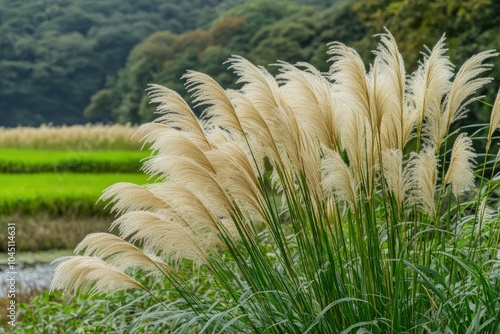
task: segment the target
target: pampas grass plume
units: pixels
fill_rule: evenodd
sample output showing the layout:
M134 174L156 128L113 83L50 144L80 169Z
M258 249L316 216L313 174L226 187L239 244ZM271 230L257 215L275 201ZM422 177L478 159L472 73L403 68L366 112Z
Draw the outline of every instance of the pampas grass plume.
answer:
M466 134L460 134L455 141L448 170L445 176L445 184L451 184L453 188L453 194L457 197L465 191L471 189L474 185L474 180L473 169L476 155L473 150L472 141Z
M490 121L489 130L487 140L487 145L486 150L489 150L491 144L492 136L495 130L497 130L500 126L500 89L499 89L493 106Z
M322 183L323 189L326 194L333 194L337 201L346 201L352 210L354 210L356 205L358 194L358 188L359 186L351 171L342 159L338 151L328 150L322 161Z
M51 281L50 292L61 288L64 293L75 293L79 290L86 290L90 289L90 293L97 293L101 292L105 293L132 288L138 288L146 290L144 286L121 271L102 260L96 257L82 256L60 258L59 260L65 260L60 264L56 268L52 282Z
M387 183L388 189L393 193L398 204L399 205L403 204L404 192L403 171L402 168L403 162L403 158L401 150L393 149L387 149L382 152L383 170L383 174L385 179Z
M419 153L413 155L408 167L410 170L410 178L408 187L411 191L408 199L409 205L416 205L429 215L434 216L436 212L435 200L435 196L437 180L437 158L434 148L430 147L426 147Z

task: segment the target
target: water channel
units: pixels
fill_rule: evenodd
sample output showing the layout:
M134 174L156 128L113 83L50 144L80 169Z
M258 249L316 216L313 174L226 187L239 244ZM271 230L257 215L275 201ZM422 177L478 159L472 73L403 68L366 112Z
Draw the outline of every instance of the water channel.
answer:
M14 270L9 269L6 255L2 253L0 265L0 275L1 279L0 284L0 291L6 291L11 276L15 276L15 283L17 291L27 292L32 291L48 290L55 270L58 264L58 262L51 264L51 262L63 256L67 256L72 254L72 250L60 250L58 251L54 251L16 254Z

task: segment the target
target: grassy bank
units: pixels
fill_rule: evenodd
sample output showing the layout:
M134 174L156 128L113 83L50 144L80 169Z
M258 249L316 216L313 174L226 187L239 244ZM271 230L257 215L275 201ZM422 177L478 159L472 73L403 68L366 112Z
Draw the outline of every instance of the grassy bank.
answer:
M150 296L145 296L138 291L130 291L124 294L120 293L115 294L112 301L105 299L103 295L87 296L89 298L76 298L56 292L52 293L45 291L36 294L21 295L18 302L20 307L16 326L12 328L4 320L4 316L0 321L0 334L3 327L7 332L19 333L95 333L168 333L172 321L164 321L160 318L164 313L155 305L156 301ZM170 308L178 310L186 306L179 299L180 297L170 286L167 280L148 278L148 280L170 293L172 297L176 302L170 303ZM148 323L144 314L142 307L149 308L159 311L153 323ZM5 305L6 299L0 299L0 306Z
M34 252L59 249L69 249L73 248L89 233L97 231L108 231L112 221L112 216L87 216L71 215L67 214L61 217L55 217L44 212L40 212L35 215L25 215L17 214L0 216L0 240L7 240L7 224L15 224L16 230L16 248L19 256L23 256L26 252ZM4 253L7 249L7 243L0 243L0 250Z
M163 277L145 275L144 280L164 292L164 296L156 295L146 295L140 291L130 290L106 296L102 294L91 295L87 294L80 297L76 297L55 292L42 291L38 293L21 295L18 300L20 308L16 325L13 329L1 317L0 321L0 334L2 326L13 333L108 333L170 333L173 328L186 321L182 316L185 309L189 307L169 281ZM188 278L185 284L208 296L220 299L226 298L223 290L218 289L206 268L195 268L189 261L181 261L176 268ZM170 310L166 313L153 297L163 297L167 295L169 300L164 303ZM189 333L199 333L201 328L195 325ZM0 306L5 305L5 299L0 298ZM145 309L149 309L149 313L144 313Z
M24 149L0 148L0 173L48 173L53 172L57 173L64 172L87 173L107 173L111 172L120 173L134 173L139 171L141 166L141 160L149 155L149 151L65 151Z

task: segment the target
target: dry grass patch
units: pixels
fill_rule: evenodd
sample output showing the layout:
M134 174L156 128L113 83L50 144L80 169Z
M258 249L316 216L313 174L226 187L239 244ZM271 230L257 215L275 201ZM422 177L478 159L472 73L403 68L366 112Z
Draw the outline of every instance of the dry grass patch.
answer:
M88 151L93 150L136 150L142 148L139 140L141 136L133 136L138 128L130 124L122 125L117 125L88 124L84 125L62 126L43 125L37 128L31 127L24 127L8 128L0 127L0 147L9 148L36 149Z

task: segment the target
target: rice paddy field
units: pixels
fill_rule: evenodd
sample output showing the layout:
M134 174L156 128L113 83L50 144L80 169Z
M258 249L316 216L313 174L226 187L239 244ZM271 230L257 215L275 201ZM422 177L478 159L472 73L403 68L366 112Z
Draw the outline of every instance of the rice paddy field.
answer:
M0 173L8 174L13 173L59 173L63 172L84 173L137 173L141 165L141 160L147 156L149 152L143 151L70 151L48 150L22 149L10 148L0 148Z
M107 229L112 219L105 207L106 203L98 201L102 191L112 184L123 181L143 184L147 182L147 176L140 172L141 161L150 154L147 150L141 151L139 141L133 135L138 129L129 125L121 126L87 125L57 127L45 125L38 128L0 128L0 222L2 226L0 237L5 241L7 229L2 227L15 222L18 233L18 247L20 251L35 251L51 249L73 248L91 228L102 230ZM61 238L62 230L72 235ZM3 242L0 247L3 251L6 246Z
M66 173L1 174L0 175L0 200L0 210L5 214L18 214L35 215L41 212L61 216L70 214L84 216L106 214L102 202L96 203L103 190L112 184L126 180L133 183L142 184L146 183L147 176L140 174L106 173Z
M39 272L46 280L50 280L52 275L48 264L62 253L68 255L72 253L72 249L89 233L99 231L108 231L113 218L106 207L107 203L98 201L104 189L117 182L132 182L138 184L146 184L148 177L140 171L141 161L149 155L148 150L141 150L140 135L134 135L139 128L129 125L84 125L55 127L50 125L44 125L38 128L21 127L15 128L0 128L0 240L2 271L7 263L8 230L6 226L15 225L16 264L22 273ZM22 285L20 281L16 297L18 303L28 303L42 292ZM0 333L4 325L7 299L3 294L0 298ZM51 254L46 258L40 261L39 254Z

